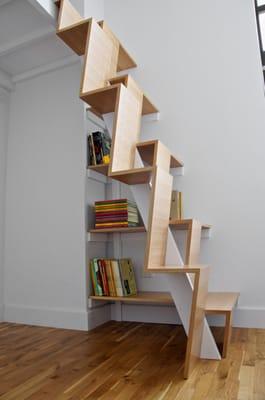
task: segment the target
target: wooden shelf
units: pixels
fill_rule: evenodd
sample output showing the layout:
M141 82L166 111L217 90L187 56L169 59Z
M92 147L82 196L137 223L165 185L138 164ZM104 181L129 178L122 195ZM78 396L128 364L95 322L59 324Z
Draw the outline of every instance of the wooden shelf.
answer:
M223 314L227 312L231 312L235 306L237 302L239 297L239 293L237 292L209 292L207 298L207 300L205 310L207 314Z
M142 168L135 168L130 170L126 170L121 172L116 172L111 174L110 177L123 183L130 185L141 184L145 184L150 182L153 170L153 168L151 167L146 167Z
M159 141L157 140L151 140L153 141L140 142L136 144L136 146L143 161L152 166L154 163L155 154L155 150L156 146ZM184 166L183 162L173 156L171 156L170 163L170 168L175 168L182 167Z
M85 93L81 93L80 98L92 107L99 113L102 114L110 113L115 111L116 99L119 87L124 83L115 83L115 84L102 88ZM150 114L158 112L157 108L152 104L148 98L144 94L143 101L143 106L142 113L143 115Z
M146 232L145 227L141 226L137 227L133 227L119 228L114 228L96 229L92 229L91 228L90 233L94 233L98 234L103 233L133 233L142 232Z
M94 171L95 171L102 174L106 176L108 176L108 172L109 164L101 164L97 165L92 165L87 168Z
M173 300L170 294L171 293L163 292L138 292L137 295L130 296L126 297L99 296L90 296L90 298L95 300L102 301L117 302L117 301L125 303L150 303L161 304L170 305L174 304Z
M101 165L89 166L88 169L92 170L116 180L129 185L150 183L151 178L153 169L152 167L134 168L136 169L126 170L121 172L117 172L113 173L110 175L108 175L108 169L109 165L107 164L99 164Z
M166 292L138 292L138 294L133 296L124 297L102 296L90 296L91 299L102 301L108 301L112 302L119 301L126 303L132 302L145 303L167 304L170 305L175 304L170 294ZM231 292L209 292L207 296L206 305L205 310L206 314L222 314L225 312L230 312L234 308L239 296L239 293Z
M169 224L172 229L181 230L188 230L193 220L191 219L184 219L180 220L170 220ZM211 225L207 224L202 224L202 229L205 230L211 229Z

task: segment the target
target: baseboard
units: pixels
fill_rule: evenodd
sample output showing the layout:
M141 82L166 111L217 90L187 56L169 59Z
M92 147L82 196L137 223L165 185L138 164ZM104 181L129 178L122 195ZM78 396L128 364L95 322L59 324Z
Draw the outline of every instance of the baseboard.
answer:
M87 331L105 323L111 319L111 305L108 304L85 311L58 309L48 309L9 304L4 306L0 304L0 321L59 328L81 330ZM168 324L180 324L181 322L174 306L141 305L133 304L123 304L121 312L123 321L129 321L153 323ZM265 308L259 308L241 307L234 310L233 323L233 327L252 328L258 328L265 329ZM211 326L224 326L224 316L207 316L208 321Z
M1 304L0 307L0 322L3 322L4 320L4 305Z
M67 329L88 330L88 315L87 311L79 310L51 309L42 308L38 307L31 307L22 305L18 305L6 304L4 312L4 319L6 322L19 323L31 325L51 327Z
M248 328L256 328L265 329L265 308L242 307L241 307L239 307L235 309L233 317L233 326L235 327Z

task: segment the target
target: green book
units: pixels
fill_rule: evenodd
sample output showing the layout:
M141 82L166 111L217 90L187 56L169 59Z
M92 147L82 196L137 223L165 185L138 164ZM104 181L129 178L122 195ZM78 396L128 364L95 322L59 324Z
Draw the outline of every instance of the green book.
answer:
M124 295L128 296L131 295L135 295L137 292L134 270L131 259L120 259L119 262L120 273L122 284Z

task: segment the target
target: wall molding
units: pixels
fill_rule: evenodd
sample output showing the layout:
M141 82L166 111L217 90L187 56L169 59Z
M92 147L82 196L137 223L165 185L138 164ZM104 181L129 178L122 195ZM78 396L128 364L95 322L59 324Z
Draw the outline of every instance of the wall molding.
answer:
M110 311L110 304L104 307L86 310L76 310L57 308L51 308L33 307L22 305L12 304L8 304L2 307L2 321L14 323L49 327L87 331L92 329L110 320L111 316ZM0 308L0 318L1 316L1 306Z
M0 305L0 321L58 328L80 330L85 331L93 329L115 318L115 304L111 303L89 309L88 311L84 310L75 310L55 308L53 309L10 304L6 305ZM122 304L121 309L122 321L129 321L166 324L182 324L175 307L173 306L133 304ZM240 328L256 328L265 329L265 308L240 307L234 310L233 326ZM207 316L210 326L224 326L224 321L223 316Z
M4 320L4 306L2 303L0 306L0 322L3 322Z

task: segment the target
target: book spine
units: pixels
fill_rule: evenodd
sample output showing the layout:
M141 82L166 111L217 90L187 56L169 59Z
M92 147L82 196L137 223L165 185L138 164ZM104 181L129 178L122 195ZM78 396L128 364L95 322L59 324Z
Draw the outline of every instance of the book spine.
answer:
M97 288L97 280L93 261L90 261L90 268L92 284L94 292L94 295L99 295Z
M99 296L103 296L103 287L102 280L99 268L97 261L97 259L93 259L95 273L96 275L96 282L97 292Z
M87 139L87 157L88 165L86 166L94 165L96 164L95 159L95 155L93 145L92 137L90 134Z
M109 288L110 296L116 296L116 294L114 282L113 278L112 273L111 263L110 260L104 260L106 268L106 272L108 283Z
M93 132L92 134L94 147L95 151L96 165L101 164L103 163L102 146L102 139L101 132Z
M98 259L98 263L101 276L102 280L103 288L103 294L107 296L109 295L109 290L107 278L104 262L104 260L102 259Z
M111 260L112 269L114 277L115 285L117 296L123 297L123 292L121 280L119 266L118 261L114 260L112 262Z

